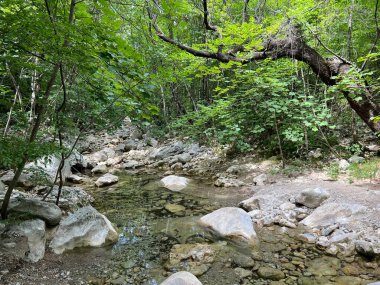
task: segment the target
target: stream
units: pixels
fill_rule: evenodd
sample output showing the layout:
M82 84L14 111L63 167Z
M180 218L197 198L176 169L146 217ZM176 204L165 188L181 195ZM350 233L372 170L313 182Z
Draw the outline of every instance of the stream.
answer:
M110 254L111 276L108 280L111 284L159 284L172 272L186 270L198 273L199 280L204 284L214 285L227 284L297 284L301 285L316 284L367 284L375 281L374 271L377 266L373 261L351 256L329 256L311 244L299 240L300 229L292 229L276 226L266 227L256 230L260 240L260 249L242 248L222 240L218 240L198 225L197 220L202 216L222 207L237 205L239 201L249 197L249 193L214 187L209 181L196 180L181 193L168 190L160 186L158 174L148 174L138 175L122 174L118 184L106 188L94 189L87 189L95 198L94 207L107 216L119 229L120 237L118 241L113 247L106 250ZM196 252L191 256L185 255L188 251Z

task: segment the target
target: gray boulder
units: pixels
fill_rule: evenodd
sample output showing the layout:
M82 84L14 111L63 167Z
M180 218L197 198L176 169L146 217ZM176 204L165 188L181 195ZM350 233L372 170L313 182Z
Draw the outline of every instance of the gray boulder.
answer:
M161 283L160 285L202 285L202 283L192 274L188 272L184 271L180 271L180 272L175 273Z
M255 177L254 176L253 183L257 186L262 186L268 183L268 176L264 173L259 175Z
M190 181L188 178L173 175L169 175L161 179L161 182L165 188L169 189L169 190L177 192L182 190L186 188L188 185Z
M110 148L105 148L101 150L91 154L85 156L85 161L86 159L87 163L93 166L94 166L102 162L106 162L109 158L113 158L117 155L115 150Z
M325 203L313 211L311 214L301 221L302 224L311 228L314 228L328 226L335 224L347 224L356 220L360 215L365 214L368 210L368 208L364 206L359 204L345 203Z
M380 256L380 245L377 245L377 246L367 241L363 240L356 240L354 244L355 244L355 248L358 253L368 258L376 258L374 257Z
M96 166L90 171L94 174L104 174L108 172L108 169L106 165L104 164L100 164Z
M99 177L95 183L96 186L99 187L103 187L117 183L119 179L118 177L112 174L108 173L104 175L100 177Z
M329 191L325 189L321 188L316 188L314 189L306 189L296 196L295 199L296 204L300 204L305 206L309 208L316 208L321 205L322 202L330 197Z
M67 181L75 184L80 184L84 182L85 180L85 178L74 174L71 175L67 177Z
M183 143L180 141L178 141L168 146L162 147L153 151L148 158L156 160L161 160L180 153L184 152L185 147Z
M61 190L60 200L59 204L60 208L71 211L76 210L81 207L84 207L90 205L90 203L94 201L94 198L80 187L75 187L63 186ZM54 186L52 191L45 201L55 202L58 195L58 186Z
M132 140L131 139L124 142L125 148L124 146L124 151L128 152L128 151L137 149L138 143L138 141Z
M31 188L37 185L36 181L33 181L32 173L28 172L29 173L23 172L19 178L17 182L16 187ZM9 185L11 182L14 176L14 171L10 170L0 177L0 179L5 185Z
M33 173L43 175L47 178L49 182L54 182L56 175L58 169L61 162L61 158L56 156L50 156L40 159L34 163L30 163L26 165L25 170L27 173L31 173L33 177ZM79 166L84 167L86 163L85 162L83 156L78 152L73 152L65 161L62 171L63 180L66 180L72 173L71 168L74 166Z
M45 222L39 219L31 220L24 221L17 225L13 225L8 229L7 234L8 236L27 237L27 242L28 248L25 252L25 255L21 257L26 261L35 262L40 260L44 257L45 251L46 236L45 233Z
M248 213L243 210L239 208L233 207L226 207L217 210L209 214L204 216L200 219L200 223L215 233L219 236L229 239L238 243L237 244L254 246L258 244L258 239L252 223L251 218Z
M339 161L339 169L343 171L346 171L350 165L350 164L347 160L343 159L342 159L340 160Z
M133 169L141 165L140 164L138 161L134 160L127 160L122 166L123 168L128 169Z
M60 254L67 250L69 250L78 247L87 247L85 246L97 247L108 244L111 244L117 241L118 235L116 231L113 227L110 222L105 216L101 214L91 206L86 206L88 207L81 208L63 220L60 224L49 246L56 254Z
M54 204L42 201L35 199L12 199L9 204L8 211L11 215L14 214L26 214L35 217L39 218L45 221L48 226L53 226L58 225L62 217L62 213L60 208Z
M357 155L354 155L352 156L348 159L349 164L350 163L363 163L365 160L365 158Z

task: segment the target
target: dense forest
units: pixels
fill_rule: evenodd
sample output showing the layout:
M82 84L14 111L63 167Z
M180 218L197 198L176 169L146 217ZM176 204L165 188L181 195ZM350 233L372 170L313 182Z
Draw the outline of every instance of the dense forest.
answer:
M360 135L370 130L375 134L380 130L378 93L380 28L378 16L379 0L350 0L322 1L316 0L174 1L86 1L82 0L60 1L32 1L2 0L0 11L0 63L0 116L1 122L0 167L17 169L14 182L26 163L50 153L59 153L64 158L80 137L90 132L115 128L127 116L143 129L150 129L157 137L167 134L189 136L205 144L228 146L233 153L244 153L255 149L268 154L279 154L283 157L304 157L311 149L324 148L332 150L343 137L355 143ZM14 183L9 188L11 193Z
M0 283L5 285L76 284L172 285L185 284L231 285L318 284L380 284L380 91L380 0L6 0L0 0Z

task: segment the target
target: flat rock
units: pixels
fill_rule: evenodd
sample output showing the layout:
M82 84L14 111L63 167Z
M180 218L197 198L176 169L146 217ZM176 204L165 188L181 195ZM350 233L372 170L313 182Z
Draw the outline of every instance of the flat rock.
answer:
M169 203L165 205L164 208L168 211L172 213L175 213L184 211L186 208L184 206L177 204L175 204Z
M67 177L67 181L68 181L75 184L79 184L83 183L85 179L83 177L73 174Z
M354 155L352 156L348 159L349 164L350 163L363 163L365 160L365 158L357 155Z
M113 243L117 241L118 235L108 219L92 207L88 205L87 207L81 208L63 220L60 224L49 246L56 254L60 254L67 250L79 247L87 247L85 246L98 247L104 245Z
M237 179L225 177L219 177L214 183L215 186L220 187L240 187L246 185L244 182Z
M307 217L301 221L302 224L311 228L321 227L328 226L339 223L340 224L346 224L352 221L356 220L356 216L363 214L369 209L362 205L357 204L341 203L325 203L316 209Z
M133 169L139 166L141 164L138 161L134 160L128 160L123 164L123 168L127 169L131 169L131 168Z
M95 183L96 186L99 187L103 187L117 183L119 179L118 177L112 174L108 173L104 175L100 177L99 177Z
M188 178L173 175L169 175L161 179L161 184L162 183L164 187L172 191L180 191L186 188L190 181Z
M161 283L160 285L202 285L202 283L192 274L188 272L184 271L180 271L180 272L175 273Z
M264 279L268 279L270 280L277 281L282 279L285 278L285 274L280 270L275 268L262 266L258 270L258 272L257 272L260 277Z
M316 188L312 189L306 189L304 190L299 194L295 197L295 203L303 205L309 208L316 208L321 205L322 202L330 197L329 191L325 189L321 188Z
M217 210L209 214L204 216L200 219L200 223L205 226L218 235L222 237L230 239L239 243L240 244L256 245L258 242L257 236L252 223L251 218L245 211L239 208L233 207L226 207Z
M36 199L12 199L9 204L8 211L11 215L14 214L26 214L35 217L39 218L45 221L48 226L53 226L58 225L62 217L62 213L59 207L52 203L46 202Z
M90 171L94 174L104 174L108 172L108 169L106 165L104 164L100 164L96 166Z
M183 143L180 141L178 141L168 146L161 147L161 148L153 150L151 154L149 156L150 159L159 160L164 159L177 154L184 152L185 147Z

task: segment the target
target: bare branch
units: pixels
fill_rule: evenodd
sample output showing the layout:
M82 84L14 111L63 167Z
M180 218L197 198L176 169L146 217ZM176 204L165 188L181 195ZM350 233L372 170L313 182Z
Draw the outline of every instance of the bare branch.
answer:
M203 0L203 6L204 24L206 29L209 30L217 32L219 35L221 37L218 31L218 27L211 24L208 19L209 13L208 9L207 0Z
M242 60L227 54L224 54L219 51L217 52L212 52L197 50L190 47L186 45L180 43L165 35L160 29L157 25L157 15L153 14L153 16L151 13L152 25L155 30L158 37L164 41L169 43L195 56L199 57L216 59L222 62L226 62L233 61L241 62Z

